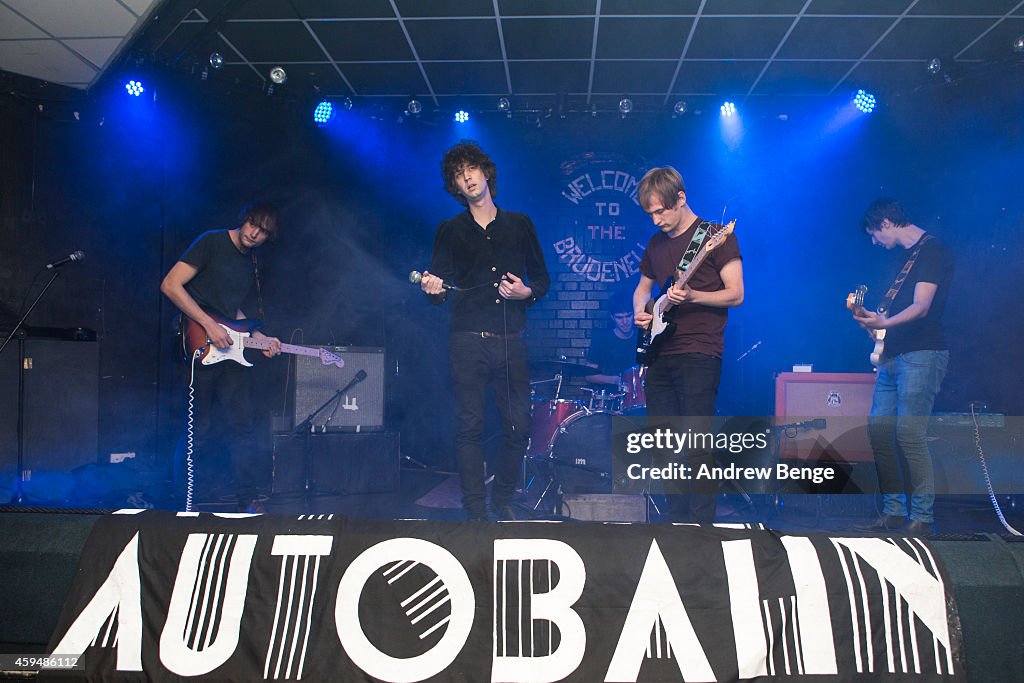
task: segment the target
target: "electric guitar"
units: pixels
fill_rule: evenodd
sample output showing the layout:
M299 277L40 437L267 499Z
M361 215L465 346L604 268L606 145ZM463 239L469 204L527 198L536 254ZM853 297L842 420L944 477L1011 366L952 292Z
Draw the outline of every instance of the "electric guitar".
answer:
M878 329L876 330L866 330L869 336L874 341L874 347L870 355L870 361L875 368L880 364L884 351L884 341L887 329ZM861 315L866 312L863 304L864 296L868 290L867 285L859 285L854 292L848 294L846 301L846 305L849 310L857 315ZM880 312L878 313L884 317L884 313Z
M647 327L640 330L637 341L636 358L638 365L650 365L656 357L660 349L675 332L676 324L669 314L675 306L668 300L668 290L673 284L673 278L669 278L662 289L663 293L657 300L649 300L645 308L647 312L652 314L652 321ZM711 251L722 245L728 236L735 230L735 219L715 232L709 234L683 274L674 284L681 287L687 283Z
M252 332L263 325L259 321L246 319L228 320L218 315L208 312L229 335L232 343L225 349L219 349L212 344L203 326L186 316L182 315L183 326L181 332L182 350L185 358L189 359L198 352L202 364L211 365L226 360L231 360L249 368L253 365L244 358L244 348L256 348L260 350L270 350L271 342L252 337ZM340 368L345 364L342 358L324 349L281 343L281 351L290 354L319 357L323 365L335 365Z

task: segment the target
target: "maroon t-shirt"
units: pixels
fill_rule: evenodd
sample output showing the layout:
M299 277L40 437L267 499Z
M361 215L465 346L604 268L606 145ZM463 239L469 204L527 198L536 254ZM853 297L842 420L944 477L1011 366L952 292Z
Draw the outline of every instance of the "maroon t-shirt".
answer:
M712 307L691 303L687 303L673 308L676 331L659 351L659 355L690 353L701 353L717 357L722 357L724 346L724 330L728 315L728 308ZM658 231L648 242L639 269L643 276L653 279L661 287L673 275L702 220L698 217L685 232L674 238L670 238L664 233ZM711 251L689 280L690 288L699 291L718 291L725 287L720 275L721 270L729 261L742 258L735 234L730 234L722 244ZM712 230L720 229L720 224L712 224Z

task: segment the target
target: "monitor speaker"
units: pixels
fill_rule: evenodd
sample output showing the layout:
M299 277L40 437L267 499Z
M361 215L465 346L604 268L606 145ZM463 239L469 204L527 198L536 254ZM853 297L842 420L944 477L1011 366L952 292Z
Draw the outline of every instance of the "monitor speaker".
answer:
M385 392L384 388L385 366L384 349L379 347L341 347L325 347L345 361L344 367L325 365L316 357L300 356L296 358L296 378L293 416L294 424L298 425L342 389L349 388L313 418L313 425L316 431L379 431L384 429Z
M779 456L783 459L839 460L845 462L873 462L874 456L867 437L867 422L871 407L876 377L873 373L800 373L786 372L776 376L775 415L787 424L825 419L824 429L797 428L780 432Z
M318 492L338 495L391 492L397 490L399 483L400 438L398 433L379 432L363 434L346 433L280 434L274 436L273 495L303 492L307 478Z

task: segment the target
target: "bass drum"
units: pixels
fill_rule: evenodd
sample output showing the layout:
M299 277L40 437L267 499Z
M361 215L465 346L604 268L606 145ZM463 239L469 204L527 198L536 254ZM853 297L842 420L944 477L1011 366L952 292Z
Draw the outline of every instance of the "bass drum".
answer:
M612 414L608 412L582 410L567 417L560 425L554 439L551 462L555 470L554 474L565 493L612 493Z
M533 399L531 407L530 437L528 452L531 456L546 456L561 424L571 415L583 409L583 405L578 401L562 399L550 400Z

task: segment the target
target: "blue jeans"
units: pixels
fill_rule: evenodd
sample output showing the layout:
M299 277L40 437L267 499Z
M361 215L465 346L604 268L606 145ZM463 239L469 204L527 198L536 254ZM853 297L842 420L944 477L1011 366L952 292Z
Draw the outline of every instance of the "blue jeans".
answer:
M931 524L934 520L934 476L931 456L926 439L928 423L936 396L946 373L949 357L949 351L920 350L904 353L887 360L879 367L868 430L870 442L874 452L880 490L883 496L883 515L907 516L907 497L909 493L909 519Z

